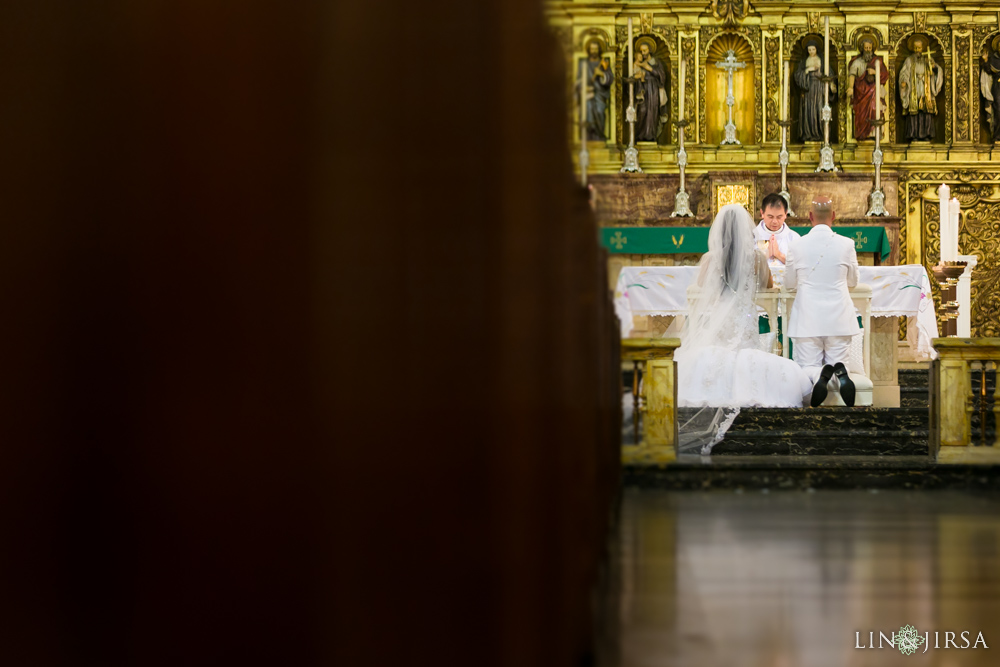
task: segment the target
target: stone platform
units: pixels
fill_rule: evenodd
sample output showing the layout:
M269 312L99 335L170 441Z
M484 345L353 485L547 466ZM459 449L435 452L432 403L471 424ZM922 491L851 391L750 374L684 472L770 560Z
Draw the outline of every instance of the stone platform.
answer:
M973 489L1000 488L1000 465L938 463L929 453L928 368L909 368L898 371L902 408L743 408L724 439L714 447L712 456L680 455L676 461L658 465L625 461L623 468L624 484L641 487L682 490L699 489L913 489L950 488ZM682 408L678 413L679 424L694 411Z

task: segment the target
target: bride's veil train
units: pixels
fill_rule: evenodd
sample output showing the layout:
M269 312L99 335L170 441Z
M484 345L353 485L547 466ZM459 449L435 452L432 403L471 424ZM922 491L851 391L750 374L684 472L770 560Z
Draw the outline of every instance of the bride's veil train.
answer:
M676 354L679 370L679 405L699 408L694 414L680 420L679 431L680 437L679 450L683 452L699 451L705 455L720 440L739 413L741 402L734 389L740 385L735 357L738 351L746 349L760 350L760 339L755 301L758 285L756 251L752 219L743 206L732 204L720 208L709 232L709 251L701 260L700 295L689 304L689 315L681 336L682 343ZM685 402L692 394L703 397L694 405ZM705 389L711 386L707 400ZM695 383L703 383L702 387L694 388Z

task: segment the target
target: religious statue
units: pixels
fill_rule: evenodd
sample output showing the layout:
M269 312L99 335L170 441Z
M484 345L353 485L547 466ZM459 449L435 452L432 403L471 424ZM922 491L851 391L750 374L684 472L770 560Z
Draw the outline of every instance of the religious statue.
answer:
M636 42L638 51L635 58L634 67L636 110L636 137L638 141L657 141L663 126L667 120L666 71L662 62L654 55L655 43L650 37L641 37Z
M924 141L931 140L935 137L936 96L942 89L944 81L944 72L941 66L935 62L928 48L928 39L921 35L913 35L906 44L912 53L905 60L900 70L899 79L899 91L905 123L904 135L907 141Z
M592 39L586 44L587 58L585 64L587 81L586 88L586 107L587 139L593 141L603 141L607 139L606 130L606 116L609 103L611 87L614 79L608 60L601 57L602 45L599 39Z
M802 91L799 109L799 121L800 137L802 141L824 141L822 117L822 110L825 104L825 85L822 81L823 75L823 58L826 56L819 53L822 42L817 38L806 43L807 56L800 61L794 75L794 80ZM836 92L836 84L831 82L830 87L831 92Z
M854 112L854 137L859 140L873 138L874 130L871 120L875 118L876 108L875 96L877 89L881 89L884 103L885 87L889 77L887 68L880 56L874 54L875 42L874 38L866 36L861 39L860 44L861 53L850 61L848 69L848 97ZM879 86L875 83L876 63L879 63Z
M980 81L981 85L981 94L990 133L990 139L994 142L1000 141L1000 35L993 40L990 48L984 48L981 57Z

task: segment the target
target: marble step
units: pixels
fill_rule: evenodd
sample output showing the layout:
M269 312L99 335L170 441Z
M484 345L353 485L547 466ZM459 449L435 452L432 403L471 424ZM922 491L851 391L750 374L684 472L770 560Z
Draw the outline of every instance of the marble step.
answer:
M929 410L920 408L828 407L814 408L743 408L730 428L729 433L756 431L804 430L826 431L848 430L852 431L869 430L873 431L892 430L919 430L928 428ZM680 409L679 416L681 424L692 411L688 409Z
M1000 482L1000 465L970 465L938 464L930 456L719 456L680 455L676 461L665 465L628 464L623 467L623 483L631 487L685 490L733 490L759 493L774 490L846 489L995 489Z
M921 387L925 389L929 386L929 369L899 369L897 377L900 387Z
M895 456L928 455L928 429L913 430L841 429L828 431L816 430L797 430L727 432L725 438L713 448L713 455L733 455L746 456L759 455L782 456L804 455L815 456L854 456L858 455Z

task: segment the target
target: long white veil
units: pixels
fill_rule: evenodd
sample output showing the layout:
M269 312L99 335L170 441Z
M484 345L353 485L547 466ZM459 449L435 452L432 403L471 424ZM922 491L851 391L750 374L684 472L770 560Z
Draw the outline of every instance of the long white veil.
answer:
M699 381L712 382L713 386L732 387L735 383L735 354L742 349L761 349L755 298L758 284L756 250L753 219L741 205L732 204L721 207L709 232L709 251L701 260L700 295L689 304L689 315L681 337L682 343L676 354L679 370L679 389L683 393L684 386ZM721 394L710 402L686 406L699 408L697 412L680 423L680 451L700 451L705 455L721 439L740 411L734 397ZM680 406L685 406L685 396L680 394Z

